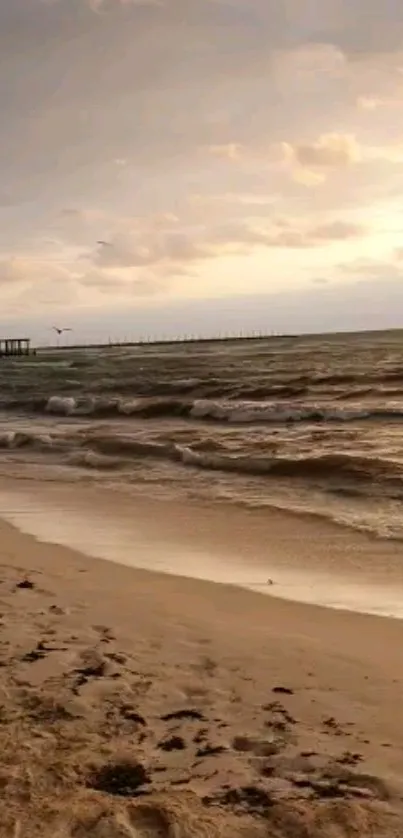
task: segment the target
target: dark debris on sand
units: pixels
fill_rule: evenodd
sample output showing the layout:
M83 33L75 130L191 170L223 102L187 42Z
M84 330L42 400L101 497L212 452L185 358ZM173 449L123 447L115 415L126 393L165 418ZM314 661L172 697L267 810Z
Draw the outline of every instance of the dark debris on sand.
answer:
M23 580L16 584L16 589L22 589L31 590L35 588L35 584L30 580L26 578L26 579Z
M158 744L158 748L163 751L168 752L183 750L186 748L186 744L183 738L179 736L174 736L162 741Z
M129 705L123 705L120 709L120 713L125 720L130 721L141 727L146 727L147 723L144 717L133 708Z
M273 694L291 695L290 696L294 695L294 691L290 688L289 688L282 686L277 686L272 689Z
M148 773L142 764L134 760L123 760L108 763L92 771L86 782L87 787L99 791L112 795L127 797L135 797L147 793L145 786L149 785L150 779Z
M161 716L161 720L166 722L171 721L189 720L206 721L206 720L202 713L194 709L183 709L178 711L172 712Z

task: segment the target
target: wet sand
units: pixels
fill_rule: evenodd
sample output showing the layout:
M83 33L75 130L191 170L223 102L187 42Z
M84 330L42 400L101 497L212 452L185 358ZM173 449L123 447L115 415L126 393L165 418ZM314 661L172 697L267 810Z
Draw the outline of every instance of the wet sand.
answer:
M355 835L385 838L403 834L403 730L400 722L403 679L401 664L402 621L300 604L227 585L147 571L89 557L68 548L40 542L2 521L0 525L0 729L2 740L0 756L0 834L6 838L87 838L188 838L226 836L285 838L348 838ZM171 515L154 523L170 546L177 527ZM36 503L48 517L48 536L52 532L51 503L36 495ZM132 563L141 563L141 538L132 544ZM307 531L298 531L302 555L308 555ZM226 535L246 549L239 533L228 526ZM207 509L203 524L193 521L193 537L208 525ZM176 539L180 554L189 536L182 520L183 541ZM14 515L18 517L17 496L10 487L9 499L14 497ZM217 535L213 515L208 538Z
M333 523L318 516L294 514L273 509L250 509L232 504L152 499L91 485L46 483L29 480L0 481L0 514L16 526L40 539L71 547L92 556L145 569L240 586L262 593L297 601L399 618L403 618L403 542L382 540Z

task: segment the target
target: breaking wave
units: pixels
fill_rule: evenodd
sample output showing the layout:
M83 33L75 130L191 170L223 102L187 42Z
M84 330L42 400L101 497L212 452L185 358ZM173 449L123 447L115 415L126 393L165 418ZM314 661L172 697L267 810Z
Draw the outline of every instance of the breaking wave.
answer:
M233 424L275 424L293 422L350 422L368 420L396 420L403 419L403 406L382 408L373 406L352 405L348 407L332 404L312 404L299 402L215 400L210 399L188 400L173 398L138 398L132 399L80 398L53 396L43 406L45 412L60 416L123 417L143 418L172 417L185 417L199 421L209 421Z

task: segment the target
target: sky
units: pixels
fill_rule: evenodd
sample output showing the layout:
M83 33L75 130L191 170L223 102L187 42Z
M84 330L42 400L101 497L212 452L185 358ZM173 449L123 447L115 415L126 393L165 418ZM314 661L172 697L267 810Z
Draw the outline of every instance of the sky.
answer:
M223 333L234 331L312 331L403 326L403 3L399 0L24 0L0 0L0 328L7 333L25 332L46 343L53 325L72 326L80 339Z

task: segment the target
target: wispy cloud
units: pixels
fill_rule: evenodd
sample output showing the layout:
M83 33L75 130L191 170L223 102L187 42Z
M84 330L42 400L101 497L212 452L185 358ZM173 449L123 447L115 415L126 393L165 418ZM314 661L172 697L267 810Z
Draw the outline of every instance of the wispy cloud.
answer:
M331 133L320 136L318 140L311 142L283 143L282 147L285 161L289 164L292 173L296 180L311 185L323 182L332 170L342 169L361 161L361 150L354 135Z

